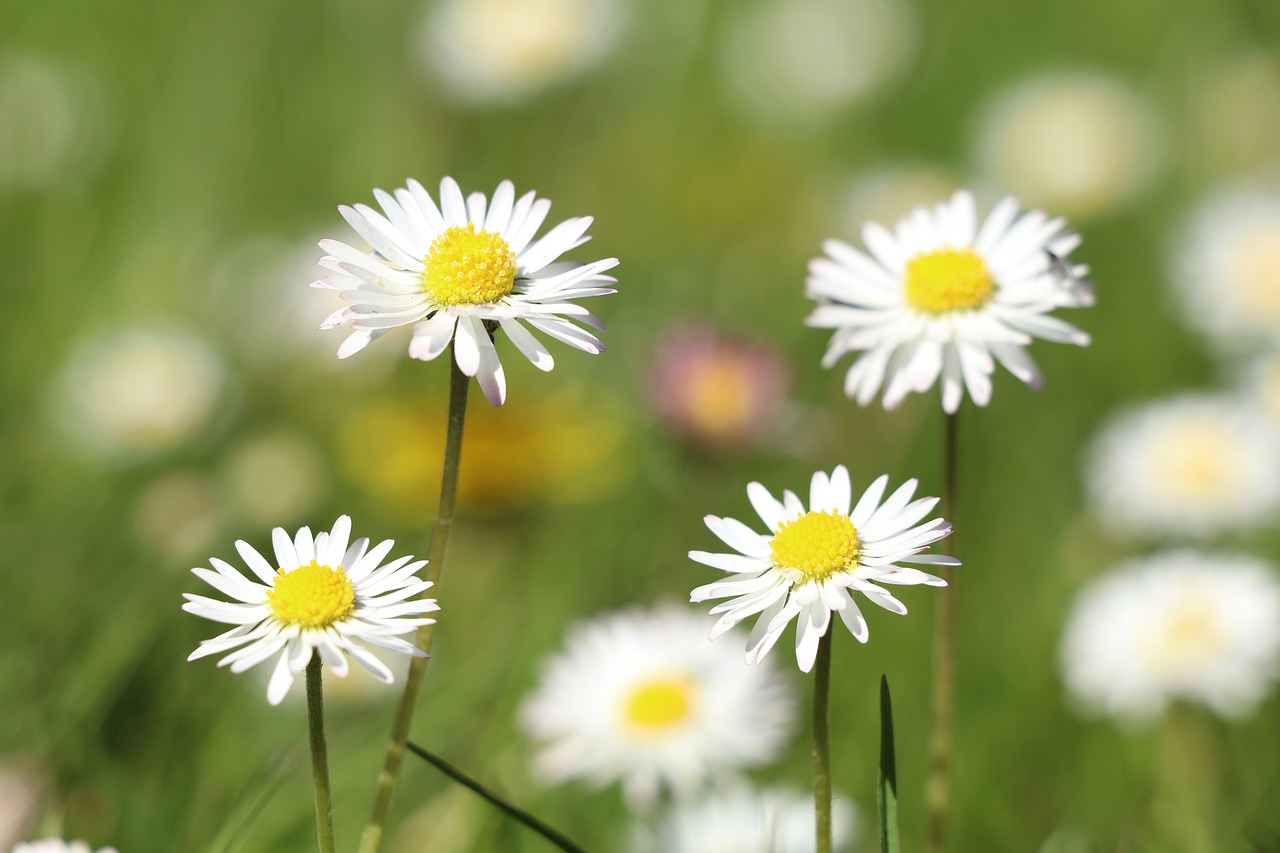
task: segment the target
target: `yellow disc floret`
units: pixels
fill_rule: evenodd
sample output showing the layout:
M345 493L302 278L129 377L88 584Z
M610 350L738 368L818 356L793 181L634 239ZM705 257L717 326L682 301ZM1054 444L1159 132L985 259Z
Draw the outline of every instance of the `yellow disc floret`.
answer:
M983 259L971 249L945 249L917 255L909 260L906 266L905 287L905 298L908 304L922 311L933 314L970 310L981 307L994 292L994 281Z
M651 732L673 727L687 719L692 710L694 702L694 684L686 674L655 676L639 683L626 699L623 710L625 722L634 729Z
M856 528L847 514L829 512L810 512L796 520L778 526L771 543L771 557L778 567L801 571L809 580L820 580L854 565L860 553L860 542Z
M500 234L482 230L477 231L473 222L465 226L451 226L435 239L425 259L422 286L437 304L444 306L492 304L512 291L517 270L514 251Z
M342 566L333 568L313 562L289 572L279 570L273 589L268 592L268 600L275 618L286 624L315 628L327 627L346 618L354 611L354 590Z

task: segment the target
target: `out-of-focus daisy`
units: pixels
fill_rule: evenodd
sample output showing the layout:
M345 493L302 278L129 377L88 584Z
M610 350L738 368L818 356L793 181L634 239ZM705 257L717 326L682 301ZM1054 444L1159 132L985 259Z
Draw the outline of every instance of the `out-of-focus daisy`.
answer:
M756 0L729 10L736 14L729 22L722 56L724 80L743 108L760 118L790 121L824 118L871 95L909 63L916 42L916 24L911 4L886 0Z
M1280 337L1280 193L1244 187L1222 189L1200 203L1179 241L1173 276L1181 296L1186 322L1229 351Z
M1060 649L1064 676L1069 691L1085 708L1123 718L1139 719L1157 716L1171 700L1198 702L1227 717L1247 714L1262 700L1280 672L1280 580L1273 566L1255 557L1185 550L1165 553L1124 563L1082 590L1072 607Z
M46 57L24 56L8 52L0 60L0 190L37 190L82 178L108 154L114 134L106 107L109 102L95 77Z
M756 442L778 417L791 379L779 354L767 346L748 343L720 335L708 328L689 327L672 332L659 345L650 378L650 396L661 419L672 431L701 445L724 450L738 449Z
M417 41L419 61L446 84L447 92L457 100L480 105L497 105L525 101L553 85L571 80L595 66L611 52L622 30L627 10L625 0L448 0L430 7Z
M431 361L452 345L457 366L468 376L475 376L487 398L496 406L505 402L506 379L491 337L500 329L539 370L550 371L555 364L549 351L523 324L582 351L597 355L605 349L598 339L565 317L602 329L599 319L572 300L614 293L615 279L601 274L619 263L613 257L586 264L556 261L562 254L586 242L591 216L568 219L535 240L551 204L530 192L516 200L512 182L503 180L490 199L478 192L464 197L455 180L445 177L441 184L439 209L425 189L414 179L392 195L377 189L374 193L385 215L363 204L339 207L346 220L375 251L365 252L335 240L319 241L327 253L318 264L332 273L311 286L338 291L352 305L331 315L321 327L351 326L354 330L337 351L340 358L348 357L396 326L413 325L409 356Z
M12 853L95 853L94 849L82 840L68 841L58 838L50 838L41 840L19 843L13 847ZM106 847L97 849L96 853L118 853L115 847Z
M11 850L13 846L29 833L42 810L42 801L46 798L48 781L40 770L21 757L9 756L0 761L0 850Z
M769 789L758 792L741 785L733 785L688 801L678 801L653 825L646 823L635 828L634 853L813 853L816 839L815 818L812 795L785 789ZM854 810L848 801L838 797L832 803L833 850L843 849L852 842L855 832Z
M62 374L54 411L66 433L84 448L107 457L132 458L167 451L191 439L207 424L215 410L225 384L225 370L219 358L199 339L173 329L132 328L89 338L74 349Z
M1280 148L1280 62L1267 50L1240 51L1232 49L1224 60L1206 68L1189 68L1190 117L1195 131L1196 151L1195 162L1206 162L1212 167L1236 173L1274 165L1276 153Z
M142 488L134 505L134 530L142 541L162 553L174 556L190 555L205 548L216 533L222 521L222 500L215 485L207 475L198 470L182 468L166 470Z
M345 677L348 672L347 654L385 684L394 680L391 670L365 647L371 645L417 656L423 653L400 637L436 620L422 615L439 609L434 599L411 599L432 585L415 577L426 561L411 562L411 555L381 565L394 543L388 539L369 549L365 537L350 544L350 518L344 515L336 521L331 531L314 535L305 526L291 539L282 527L271 531L277 568L246 542L236 541L237 551L260 583L249 579L226 562L212 557L210 569L194 568L193 573L236 601L226 602L188 593L182 609L211 620L236 625L224 634L202 642L187 660L235 650L218 662L238 673L279 654L267 691L269 703L279 704L316 652L335 675Z
M1101 214L1125 202L1151 183L1162 161L1157 123L1148 105L1123 82L1096 72L1050 72L1020 81L994 95L983 111L978 131L978 155L987 177L997 185L1006 187L1035 204L1076 216Z
M305 433L285 428L278 428L249 437L230 451L223 467L222 478L225 488L243 517L256 521L268 518L291 520L307 512L324 497L328 488L329 467L323 453Z
M845 375L845 393L864 406L884 387L884 408L894 409L908 393L927 391L941 377L943 409L950 414L958 409L965 390L977 405L986 406L991 396L991 374L997 360L1021 381L1038 388L1041 374L1023 348L1035 337L1084 346L1090 342L1087 334L1049 315L1054 308L1091 304L1092 296L1081 278L1088 269L1067 259L1081 240L1059 219L1050 219L1040 210L1020 214L1014 198L1001 200L978 228L973 195L962 190L931 211L921 206L899 221L893 233L876 223L865 224L861 235L870 255L834 238L823 243L827 256L810 261L806 293L820 303L806 321L809 326L835 329L822 364L830 368L847 352L862 352Z
M791 620L796 619L796 658L802 672L811 670L820 638L827 633L832 612L837 612L851 634L862 643L868 639L868 627L850 592L857 591L884 609L903 616L908 608L879 584L946 586L943 579L897 563L954 566L960 563L950 556L923 553L931 544L951 534L951 526L940 518L921 523L939 501L933 497L912 500L918 482L910 479L884 500L888 475L877 478L853 507L851 483L847 469L839 465L830 476L820 471L812 476L808 511L797 494L785 490L781 502L757 481L747 486L748 499L770 532L762 535L737 519L705 516L709 530L738 553L688 552L691 559L732 575L691 591L693 603L722 598L730 599L712 607L711 614L720 614L709 635L713 640L741 621L759 614L747 643L747 663L761 663Z
M1233 399L1188 395L1122 412L1101 430L1089 452L1086 467L1086 486L1098 517L1118 531L1158 536L1199 537L1273 522L1280 509L1280 434L1268 419L1251 406Z
M563 648L546 663L539 686L521 707L520 718L528 734L540 744L534 767L543 778L555 782L578 778L600 785L619 780L632 807L648 807L665 785L684 796L711 779L772 760L791 731L794 703L776 670L745 667L738 656L706 642L702 621L682 608L665 604L651 609L633 608L576 625L568 634Z

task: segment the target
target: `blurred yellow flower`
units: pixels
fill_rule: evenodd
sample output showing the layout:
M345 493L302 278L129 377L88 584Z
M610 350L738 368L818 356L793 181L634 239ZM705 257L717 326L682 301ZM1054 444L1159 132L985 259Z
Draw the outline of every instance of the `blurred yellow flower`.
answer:
M627 437L619 413L595 399L589 406L583 395L566 391L541 400L509 403L501 410L473 405L468 411L458 483L459 506L466 512L497 515L548 502L572 503L592 500L608 494L631 468L623 452ZM386 503L387 509L408 520L419 520L434 511L438 495L446 425L443 410L385 400L354 410L339 428L339 452L343 468L351 480Z

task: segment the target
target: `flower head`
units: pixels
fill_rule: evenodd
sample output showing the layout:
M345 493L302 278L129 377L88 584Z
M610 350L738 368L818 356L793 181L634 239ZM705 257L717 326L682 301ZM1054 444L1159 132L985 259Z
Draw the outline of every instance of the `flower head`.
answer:
M1280 512L1280 438L1273 423L1255 407L1235 400L1193 395L1186 395L1124 412L1104 427L1093 443L1086 469L1086 486L1097 515L1109 526L1119 531L1154 536L1196 537L1267 524Z
M660 346L650 377L650 394L654 407L664 423L674 432L706 447L721 450L740 449L758 440L780 413L790 382L788 372L779 354L770 347L751 344L718 334L709 329L691 327L674 331Z
M547 662L540 685L521 707L521 721L531 737L543 743L534 763L541 776L554 782L580 777L601 785L619 779L632 806L649 806L664 785L686 794L711 777L773 759L790 733L794 704L776 670L745 667L738 656L706 642L702 621L682 608L666 605L648 609L634 608L582 623L571 630L562 649Z
M572 300L614 293L614 279L602 274L618 264L612 257L587 264L557 261L563 253L586 242L591 216L568 219L535 240L551 205L531 192L516 200L513 184L504 180L489 199L481 192L465 197L453 178L442 180L439 207L415 179L393 194L374 190L383 214L366 205L340 206L339 211L373 250L366 252L335 240L319 241L326 254L318 264L332 273L311 286L339 291L351 305L329 316L320 328L351 326L354 330L337 351L340 358L348 357L396 326L413 325L409 356L430 361L452 346L457 365L467 376L475 376L487 398L496 406L505 402L506 379L491 337L500 329L537 368L548 372L555 365L551 354L524 324L573 347L595 355L605 350L598 338L565 318L572 317L596 329L604 328L597 317Z
M1129 561L1089 585L1078 595L1067 621L1060 651L1066 687L1087 708L1133 720L1156 717L1171 700L1180 699L1204 704L1217 713L1231 717L1248 713L1262 700L1280 672L1280 580L1274 567L1257 558L1184 550Z
M752 790L739 783L688 801L678 801L654 826L648 821L636 827L634 853L812 853L815 846L816 829L812 795L786 789ZM854 808L846 799L838 798L833 801L833 849L842 850L854 839L856 825Z
M1019 214L1016 200L1004 198L978 228L973 195L963 190L931 211L921 206L899 221L893 233L873 222L864 226L862 235L870 255L834 238L823 243L827 256L810 261L806 293L820 303L806 321L809 326L836 329L822 363L829 368L847 352L862 352L846 373L845 393L864 406L884 387L883 404L894 409L909 393L927 391L941 378L943 409L950 414L958 409L965 390L977 405L986 406L991 396L991 375L997 360L1021 381L1038 388L1040 373L1023 349L1035 337L1087 346L1087 334L1047 314L1055 308L1090 305L1093 295L1082 278L1088 269L1067 259L1081 239L1038 210Z
M704 520L713 534L739 553L688 552L693 560L732 574L729 578L693 589L691 602L727 598L709 611L720 616L710 632L713 640L747 617L759 614L747 643L747 663L761 663L791 620L797 618L796 655L801 671L809 672L814 662L819 639L827 633L832 612L837 612L850 632L861 642L868 640L868 627L850 592L857 591L888 611L904 615L908 608L879 584L946 586L943 579L897 563L951 566L960 565L952 556L920 553L952 531L942 518L920 523L939 501L934 497L912 500L917 483L910 479L882 502L888 475L875 480L853 507L849 473L840 465L829 476L823 472L813 474L808 511L796 493L785 491L780 502L756 481L746 487L750 502L770 532L762 535L736 519L707 516Z
M426 561L411 562L411 555L381 565L394 543L388 539L369 549L369 540L362 538L349 545L351 519L344 515L336 521L331 531L314 535L304 526L291 538L282 527L273 529L275 566L244 541L236 541L237 551L260 583L249 579L227 562L211 557L212 570L194 567L193 573L236 601L227 602L187 593L183 610L236 627L201 644L187 660L235 650L218 662L237 674L279 653L268 687L268 702L278 705L316 652L339 678L348 674L347 655L386 684L394 680L391 670L366 648L367 644L421 657L423 653L400 637L436 620L422 615L439 609L434 599L412 599L433 584L415 577Z

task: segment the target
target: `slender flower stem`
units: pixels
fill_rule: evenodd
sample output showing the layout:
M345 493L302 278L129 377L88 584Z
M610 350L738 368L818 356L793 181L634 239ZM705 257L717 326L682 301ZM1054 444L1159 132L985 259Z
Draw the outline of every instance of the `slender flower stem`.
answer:
M313 652L312 657L306 668L305 675L314 796L318 846L320 853L335 853L335 844L332 817L331 794L327 758L327 749L324 726L322 686L322 661L318 652Z
M429 562L423 577L434 584L430 594L438 596L439 584L455 510L460 453L470 379L462 373L454 358L451 345L448 356L451 367L451 377L447 428L438 511L430 545ZM397 710L371 817L361 838L360 853L376 853L380 846L388 812L405 751L418 693L427 668L429 658L413 658L405 683L405 687ZM434 623L418 628L413 644L428 654L432 644Z
M932 678L933 706L930 748L930 768L925 794L927 817L926 853L942 853L945 849L945 832L949 800L949 771L953 742L952 722L954 698L955 663L956 577L954 569L943 567L941 573L948 585L942 589L936 617ZM943 476L942 515L954 528L945 547L950 556L959 556L958 528L958 441L959 423L957 414L946 415L943 433Z
M562 834L537 818L505 800L485 787L445 760L413 742L408 742L407 746L409 750L438 769L453 780L476 793L510 817L534 831L550 843L566 853L585 853L579 846Z
M828 632L820 639L815 662L812 723L812 741L815 815L816 821L816 853L832 853L832 793L829 740L829 691L832 626L828 626Z

